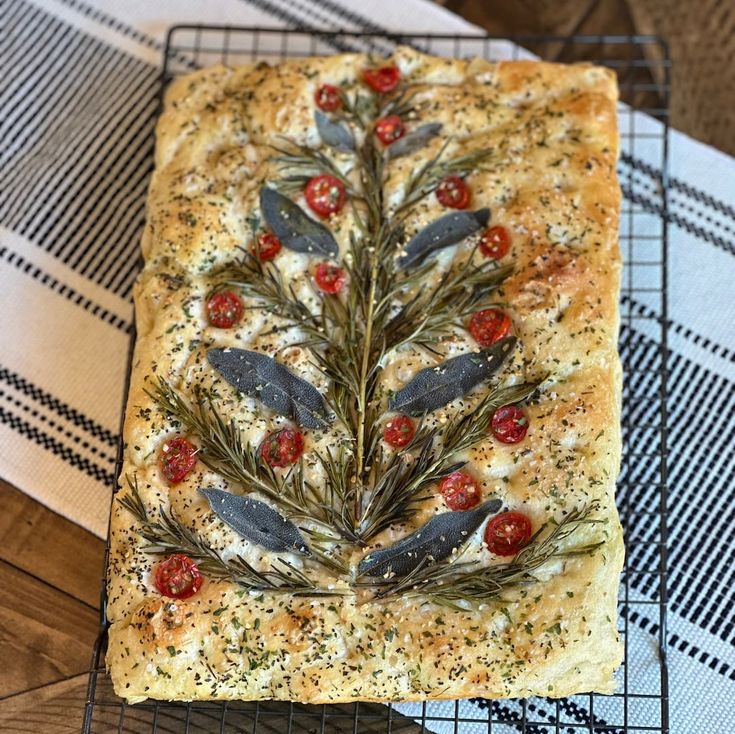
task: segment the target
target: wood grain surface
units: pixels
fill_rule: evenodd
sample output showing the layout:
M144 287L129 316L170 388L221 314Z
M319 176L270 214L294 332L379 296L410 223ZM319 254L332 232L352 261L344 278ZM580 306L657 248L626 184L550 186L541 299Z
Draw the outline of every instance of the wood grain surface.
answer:
M0 480L0 494L3 510L0 514L0 559L22 571L45 581L50 585L95 609L100 602L103 542L80 527L57 515L27 496Z
M4 482L0 481L0 586L3 590L0 601L0 731L6 731L2 724L5 709L12 697L24 691L39 689L88 670L93 646L99 627L99 597L104 551L103 541L52 512Z
M51 734L73 732L77 734L81 731L84 713L84 705L87 687L87 673L82 673L71 678L37 688L0 700L0 731L6 734L27 734L31 732L36 733Z

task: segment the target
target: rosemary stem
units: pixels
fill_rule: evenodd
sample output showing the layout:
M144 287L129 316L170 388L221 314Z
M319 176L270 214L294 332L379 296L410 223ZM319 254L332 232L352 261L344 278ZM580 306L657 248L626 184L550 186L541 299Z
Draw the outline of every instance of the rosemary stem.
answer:
M365 476L366 429L368 405L372 396L368 394L368 383L373 357L373 338L375 309L377 302L378 277L386 234L383 206L383 186L382 169L375 166L376 152L372 143L373 126L371 124L366 131L366 141L363 145L357 163L362 166L362 179L367 188L365 196L369 203L367 215L369 272L368 299L364 316L364 333L357 399L357 423L354 506L353 518L354 528L359 529L362 511L363 491Z
M361 510L362 496L361 488L364 471L364 460L367 402L367 378L370 367L373 321L373 314L376 297L376 284L379 264L376 251L373 249L370 276L370 285L369 298L366 319L366 327L360 376L360 392L358 398L358 424L356 458L356 472L357 490L355 494L355 511L354 515L356 527L359 526Z

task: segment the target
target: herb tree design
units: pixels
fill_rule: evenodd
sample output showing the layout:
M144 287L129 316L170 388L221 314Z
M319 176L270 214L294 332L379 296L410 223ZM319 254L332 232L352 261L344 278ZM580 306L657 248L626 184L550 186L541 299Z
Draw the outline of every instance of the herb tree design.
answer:
M275 554L296 553L303 562L301 569L278 557L267 571L256 570L242 558L224 559L168 511L151 518L132 479L122 503L137 519L148 552L171 557L186 556L213 578L226 578L247 589L309 595L353 593L367 587L374 602L413 594L446 604L494 599L507 587L532 580L534 570L553 557L569 554L563 541L582 523L593 522L594 505L568 514L563 523L531 532L530 522L518 513L498 514L502 503L495 498L484 502L457 455L485 440L490 432L509 443L523 439L528 424L520 404L538 390L539 380L491 388L471 411L454 414L440 427L424 427L421 418L490 381L516 347L508 316L488 305L511 269L498 263L498 227L488 229L489 209L468 210L471 196L464 177L493 161L492 149L451 158L448 140L407 178L400 201L389 206L385 193L391 163L421 149L442 133L442 125L431 121L407 131L404 121L417 117L420 106L394 66L366 70L363 87L348 92L325 84L316 91L315 123L323 145L317 150L284 138L274 153L281 178L260 191L260 213L269 231L257 237L255 248L216 274L217 285L207 305L210 321L220 327L232 326L244 314L240 294L279 319L276 331L297 327L305 336L302 343L330 384L326 395L268 355L244 349L208 349L207 361L227 383L298 426L271 434L260 447L246 442L235 420L225 420L213 395L200 391L187 398L160 377L149 390L161 411L178 422L199 443L198 458L243 494L201 489L217 517L243 537ZM392 546L366 553L353 569L344 560L347 553L368 546L379 533L412 517L431 484L446 484L448 512L440 514ZM283 278L273 259L281 247L325 259L316 269L319 309L309 308ZM380 366L390 352L409 344L430 352L437 365L421 370L397 393L385 395L380 383ZM337 422L347 438L315 456L327 480L322 488L304 477L302 430L324 431ZM513 560L488 566L460 560L465 540L493 514L491 523L505 544L493 547ZM434 347L437 340L471 317L469 330L482 348L444 360ZM407 238L407 219L423 199L434 194L449 211ZM330 216L349 204L355 221L344 258L328 225ZM442 274L433 255L478 234L477 245ZM175 482L190 468L183 443L167 457ZM309 573L315 568L344 583L322 587ZM302 190L316 220L289 197ZM349 156L358 176L346 177L337 161ZM390 433L380 429L387 411L397 414ZM596 544L575 548L573 553L594 551ZM269 503L249 497L255 491Z

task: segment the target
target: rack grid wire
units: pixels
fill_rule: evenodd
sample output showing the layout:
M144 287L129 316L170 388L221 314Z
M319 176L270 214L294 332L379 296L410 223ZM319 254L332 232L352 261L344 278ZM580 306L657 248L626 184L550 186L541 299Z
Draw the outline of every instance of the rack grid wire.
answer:
M585 58L617 71L622 97L618 110L621 139L620 180L624 195L619 234L624 263L622 286L620 348L623 364L623 463L616 496L626 537L627 556L620 587L619 628L625 647L625 660L619 672L619 691L611 696L584 694L565 699L535 698L523 700L431 702L409 705L354 704L306 705L280 702L178 703L150 701L130 706L115 696L104 666L106 640L105 593L103 582L101 632L93 653L82 732L142 732L161 733L236 732L306 734L376 733L413 734L417 732L511 734L626 734L630 732L668 733L668 676L666 654L666 591L667 303L667 193L668 109L670 66L666 44L651 36L521 36L500 38L482 35L384 34L313 29L281 29L204 25L179 25L168 32L161 81L161 91L175 76L216 63L235 64L348 51L367 51L378 55L390 53L397 44L407 44L429 53L459 57L479 56L491 60L527 58L525 48L548 44L583 49ZM120 445L116 475L122 466Z

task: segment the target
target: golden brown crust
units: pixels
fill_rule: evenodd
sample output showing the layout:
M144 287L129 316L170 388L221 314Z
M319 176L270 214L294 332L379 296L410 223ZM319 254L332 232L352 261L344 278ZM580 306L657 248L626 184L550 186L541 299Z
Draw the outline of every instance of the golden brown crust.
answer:
M316 599L242 593L232 583L206 581L198 595L184 602L158 595L150 579L154 559L144 552L131 515L116 502L112 512L108 615L111 623L107 661L118 694L128 699L281 699L308 702L547 695L560 696L591 690L611 693L622 652L616 629L617 586L623 557L622 535L613 499L621 447L619 427L621 376L616 346L620 263L617 236L620 195L617 179L616 82L611 72L594 66L520 62L462 61L429 57L402 47L393 57L423 102L422 120L443 122L442 139L392 164L387 195L399 197L409 173L434 154L449 135L453 154L491 147L497 152L490 168L470 174L474 206L490 206L492 218L512 231L514 272L501 291L521 341L506 375L549 373L539 399L528 407L531 429L523 445L507 446L489 440L466 452L486 492L527 513L537 526L591 500L599 500L601 525L583 526L574 542L604 539L604 551L546 565L537 584L509 593L503 603L456 611L411 599L358 606L353 597ZM312 117L314 91L319 81L352 84L367 62L360 54L292 61L275 67L212 68L173 82L157 130L156 170L151 184L143 248L146 264L135 291L138 334L124 433L126 445L123 476L135 474L149 511L168 507L217 548L247 553L249 544L213 522L196 487L228 485L201 465L181 484L168 488L156 465L157 447L173 429L146 393L145 376L162 375L184 390L213 379L201 356L206 345L254 346L270 353L284 345L265 333L265 316L255 311L234 334L208 328L202 307L212 269L232 259L248 236L246 217L258 208L258 189L276 173L269 147L283 134L310 146L320 145ZM418 351L394 354L381 379L394 390L429 359ZM246 400L228 408L256 441L278 421ZM281 352L290 366L318 386L323 379L298 347ZM443 213L433 196L420 203L408 226L415 229ZM284 269L298 291L304 284L305 256L291 255ZM352 220L348 208L329 223L344 248ZM458 334L445 345L447 352L467 349L466 338ZM328 434L310 439L316 447L330 442Z

